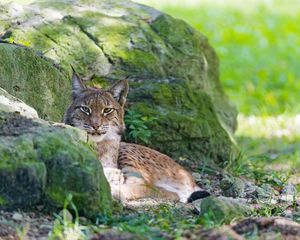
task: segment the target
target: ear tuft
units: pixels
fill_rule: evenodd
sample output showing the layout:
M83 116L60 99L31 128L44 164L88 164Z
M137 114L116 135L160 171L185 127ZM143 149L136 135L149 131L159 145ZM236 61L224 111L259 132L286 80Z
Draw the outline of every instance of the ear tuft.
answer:
M129 87L128 85L128 81L126 80L121 80L112 85L108 91L111 93L115 100L119 102L119 104L123 107L125 105Z
M77 98L86 88L85 86L75 71L73 67L74 66L71 66L73 71L72 76L72 95L73 99Z

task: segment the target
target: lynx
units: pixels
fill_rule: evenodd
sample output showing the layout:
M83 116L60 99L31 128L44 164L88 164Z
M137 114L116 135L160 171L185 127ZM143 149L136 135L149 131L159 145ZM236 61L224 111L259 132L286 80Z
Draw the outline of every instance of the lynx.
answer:
M125 129L124 118L124 107L128 91L128 82L124 79L113 84L108 90L86 87L74 71L72 79L72 94L73 100L66 112L64 116L64 123L87 131L89 139L95 142L97 146L98 157L102 164L105 175L110 185L113 196L122 201L150 197L164 198L184 202L190 202L196 199L209 196L209 193L200 189L195 182L191 174L169 157L159 152L144 146L121 142L121 136Z

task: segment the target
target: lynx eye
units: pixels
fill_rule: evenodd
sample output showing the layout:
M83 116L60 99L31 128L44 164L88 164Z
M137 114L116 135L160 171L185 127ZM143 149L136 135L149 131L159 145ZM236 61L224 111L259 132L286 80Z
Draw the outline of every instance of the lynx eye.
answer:
M88 107L84 106L80 106L80 110L86 114L89 115L91 114L91 109Z
M114 111L114 109L112 108L105 108L103 111L104 114L108 114Z

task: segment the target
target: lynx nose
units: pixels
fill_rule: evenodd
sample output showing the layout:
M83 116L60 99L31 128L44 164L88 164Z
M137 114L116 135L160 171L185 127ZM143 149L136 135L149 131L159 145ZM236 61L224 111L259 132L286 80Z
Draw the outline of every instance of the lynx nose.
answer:
M100 124L98 123L93 123L92 126L95 130L98 130L100 126Z

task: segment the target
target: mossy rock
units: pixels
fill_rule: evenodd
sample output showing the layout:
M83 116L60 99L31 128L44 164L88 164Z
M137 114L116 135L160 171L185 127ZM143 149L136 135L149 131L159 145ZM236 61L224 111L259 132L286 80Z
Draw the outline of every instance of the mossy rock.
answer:
M218 163L227 161L233 151L233 147L230 143L228 132L222 128L215 112L210 98L207 93L201 90L193 90L187 83L181 82L174 83L154 83L150 85L144 85L134 90L129 98L132 102L137 99L135 103L131 106L131 110L138 112L145 116L154 117L158 120L151 122L149 128L153 131L151 144L154 148L166 153L176 159L188 159L188 164L193 160L197 161L205 159L216 159Z
M3 39L12 39L17 43L26 44L40 52L61 66L63 71L69 73L71 63L80 75L92 80L88 83L100 86L106 86L117 80L126 78L130 81L129 107L147 117L156 117L157 121L150 126L152 133L149 145L177 159L188 159L198 163L205 158L220 163L225 163L235 157L237 150L231 135L236 130L236 110L229 102L222 89L219 79L218 58L214 50L209 44L207 38L184 22L149 7L125 0L112 1L108 0L99 1L95 0L55 1L34 2L28 6L20 6L17 11L10 5L1 5L0 10L0 29L3 29ZM62 109L68 101L65 97L70 93L64 87L65 81L60 79L59 83L63 85L57 93L51 89L46 92L42 91L38 94L47 96L53 93L57 98L56 116L63 113ZM54 81L47 83L47 87L57 84L58 80L54 76ZM21 98L41 112L40 108L18 95ZM13 88L4 88L14 95ZM46 118L42 113L41 117Z
M28 208L43 202L57 207L63 207L67 198L72 195L72 201L81 213L89 217L93 217L99 214L110 214L112 209L112 202L109 185L106 180L100 163L89 145L79 140L80 136L74 128L54 127L40 120L32 120L15 113L0 112L0 209L5 209Z
M216 223L228 224L231 220L235 218L247 216L247 215L251 214L252 209L244 203L242 203L239 199L235 199L223 197L216 197L210 196L198 202L195 202L196 208L201 211L200 212L201 216L211 220Z
M4 89L14 96L22 100L37 110L41 118L54 121L61 121L63 113L69 104L71 91L70 88L71 85L68 77L61 72L55 67L52 62L41 57L34 51L26 47L5 43L0 43L0 87Z
M244 197L245 193L245 185L244 181L239 178L235 177L226 176L220 183L220 187L222 191L224 196L229 197L237 198L240 197Z

